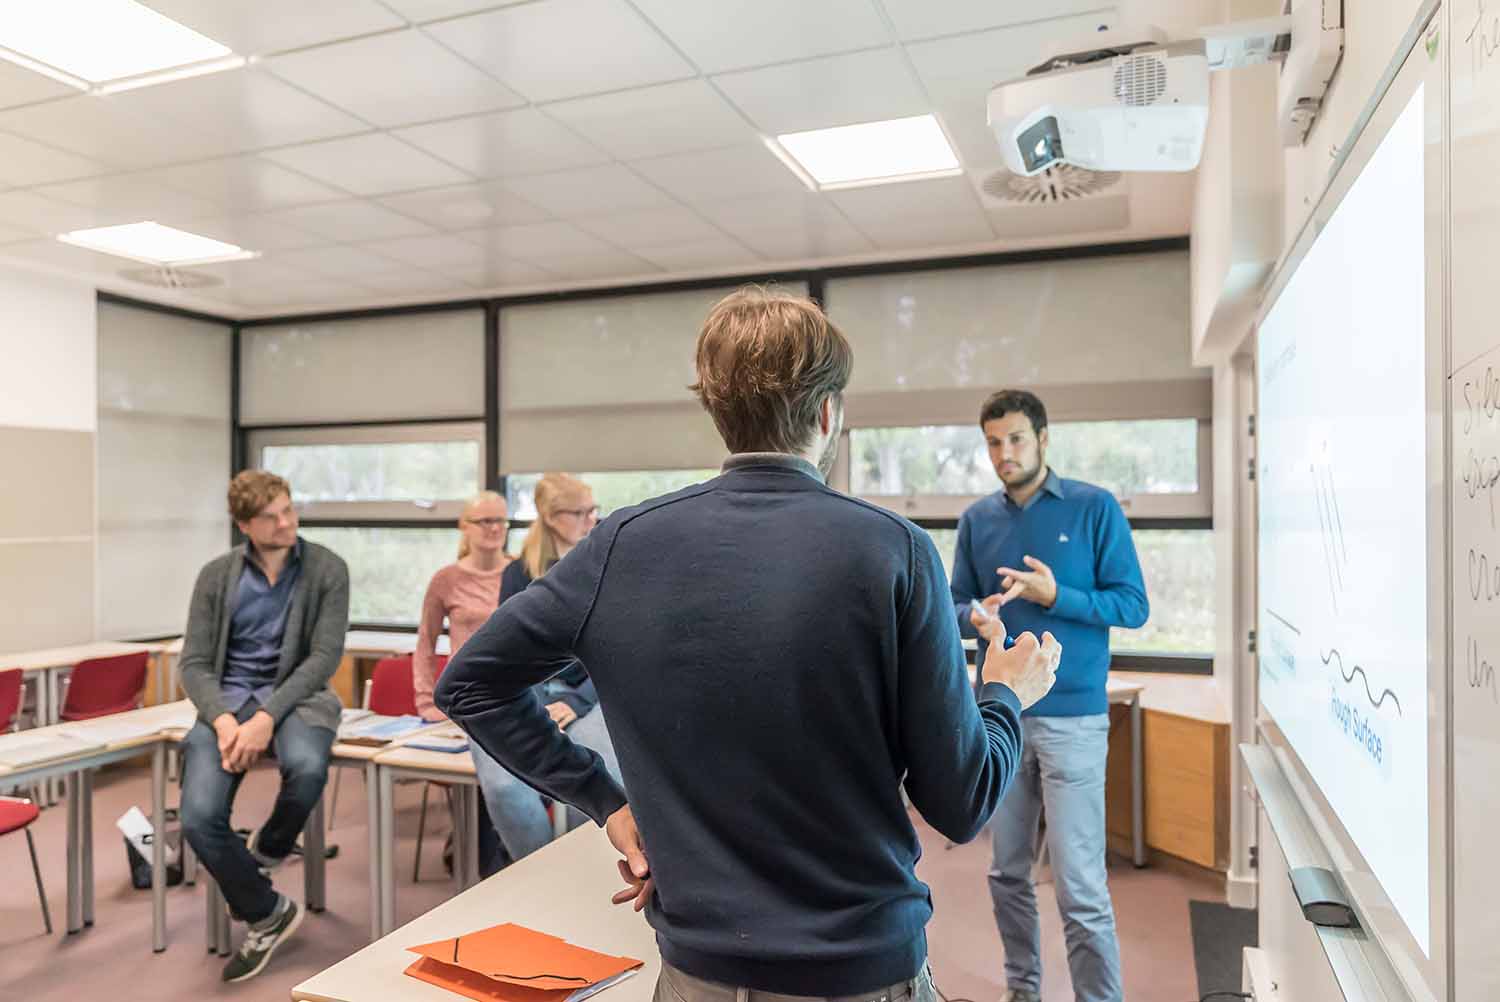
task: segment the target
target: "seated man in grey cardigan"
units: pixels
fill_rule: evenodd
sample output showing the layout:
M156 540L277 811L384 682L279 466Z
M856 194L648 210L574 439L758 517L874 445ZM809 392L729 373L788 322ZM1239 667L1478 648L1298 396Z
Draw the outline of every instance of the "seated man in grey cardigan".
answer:
M242 981L261 973L276 947L300 925L304 908L274 889L268 873L285 859L323 792L342 705L328 684L341 659L348 620L349 580L345 562L328 549L298 538L298 520L285 479L255 470L238 473L228 488L229 511L247 543L208 563L199 574L193 593L180 664L182 683L197 710L198 720L185 739L181 807L183 834L224 893L232 914L250 925L245 940L223 970L224 981ZM273 748L281 776L280 792L269 818L244 841L229 825L233 801L244 774L268 749Z

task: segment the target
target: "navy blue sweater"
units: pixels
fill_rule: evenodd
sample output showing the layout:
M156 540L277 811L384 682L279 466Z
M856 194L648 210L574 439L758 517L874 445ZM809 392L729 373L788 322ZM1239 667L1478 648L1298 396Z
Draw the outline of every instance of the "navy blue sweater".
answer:
M1149 605L1129 523L1115 498L1104 489L1081 481L1060 478L1049 470L1043 486L1021 509L1002 490L973 504L960 518L951 589L961 631L973 637L968 601L1002 591L998 567L1027 570L1022 557L1029 555L1050 566L1057 583L1057 597L1050 610L1027 600L1016 600L999 610L1009 634L1053 632L1063 650L1055 684L1050 693L1027 710L1027 716L1075 716L1107 713L1110 626L1137 628L1148 619ZM985 644L980 640L979 663L983 663Z
M540 790L579 807L601 824L627 800L594 753L571 742L549 721L531 687L579 658L596 684L656 884L647 912L665 961L706 980L788 994L838 996L880 988L913 977L925 961L930 892L914 875L920 845L900 793L902 784L922 816L952 841L969 841L982 829L1016 772L1021 746L1020 706L1009 688L990 683L973 699L941 563L928 535L902 518L828 489L804 459L759 454L732 457L720 477L612 515L542 578L503 605L450 662L436 689L436 703L494 758Z

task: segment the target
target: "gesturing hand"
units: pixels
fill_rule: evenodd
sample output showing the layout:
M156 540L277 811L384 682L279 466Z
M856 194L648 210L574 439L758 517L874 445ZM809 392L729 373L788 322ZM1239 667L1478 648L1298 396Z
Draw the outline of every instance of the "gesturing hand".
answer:
M611 900L616 906L633 900L635 912L643 911L653 892L654 886L644 846L630 807L626 805L615 812L607 819L605 827L607 836L623 858L617 862L620 874L628 886L614 894Z
M1025 599L1050 609L1057 599L1057 585L1052 571L1049 566L1028 554L1022 560L1030 570L1026 571L1001 566L997 570L1001 577L1001 585L1004 590L1000 598L1000 605L1004 605L1016 599Z
M1001 644L991 643L987 651L982 673L983 682L998 682L1006 685L1014 691L1024 710L1043 698L1051 689L1055 681L1062 648L1050 632L1045 632L1040 644L1032 633L1026 632L1016 639L1014 646L1004 651Z

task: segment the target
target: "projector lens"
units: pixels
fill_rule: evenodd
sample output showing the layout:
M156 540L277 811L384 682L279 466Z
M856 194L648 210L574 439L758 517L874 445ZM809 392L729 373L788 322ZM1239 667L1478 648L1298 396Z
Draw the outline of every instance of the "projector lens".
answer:
M1063 153L1056 116L1048 116L1041 119L1021 133L1017 140L1027 172L1034 173L1063 157Z

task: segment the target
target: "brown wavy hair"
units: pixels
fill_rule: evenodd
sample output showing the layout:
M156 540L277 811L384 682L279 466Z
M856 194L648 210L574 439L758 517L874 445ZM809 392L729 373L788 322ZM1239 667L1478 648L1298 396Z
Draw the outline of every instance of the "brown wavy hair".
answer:
M228 511L236 523L249 522L263 509L283 494L291 495L290 483L280 476L261 470L244 470L237 474L230 483L227 494Z

